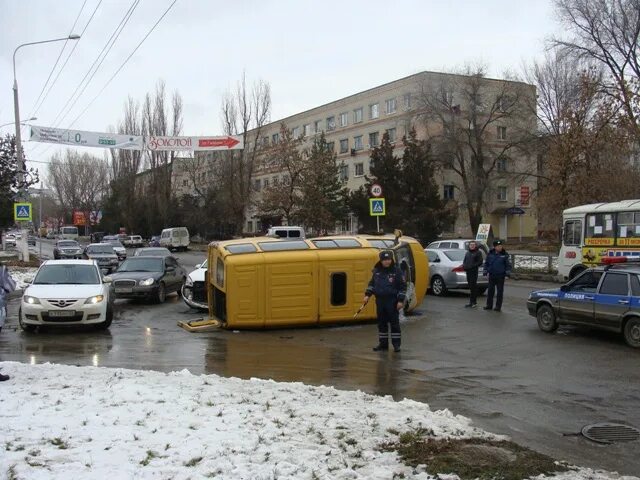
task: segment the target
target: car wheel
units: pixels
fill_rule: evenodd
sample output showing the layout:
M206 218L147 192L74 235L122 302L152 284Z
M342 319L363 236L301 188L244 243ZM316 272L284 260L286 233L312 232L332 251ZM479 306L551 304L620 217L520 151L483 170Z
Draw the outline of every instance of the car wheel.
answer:
M36 330L37 326L27 324L23 323L22 318L23 318L21 309L19 309L18 316L19 325L23 331L30 333L34 332Z
M556 320L556 316L555 312L551 306L546 304L540 306L537 311L536 316L539 328L543 331L549 333L551 333L558 329L558 324Z
M159 303L164 303L166 299L166 289L165 284L162 282L158 285L158 289L156 295L156 302Z
M623 332L626 343L630 346L634 348L640 348L640 318L632 317L626 321Z
M434 276L431 283L431 287L432 293L436 296L444 296L447 292L447 288L445 283L442 277L438 276Z
M484 295L487 289L486 287L482 287L477 290L477 295L480 296Z

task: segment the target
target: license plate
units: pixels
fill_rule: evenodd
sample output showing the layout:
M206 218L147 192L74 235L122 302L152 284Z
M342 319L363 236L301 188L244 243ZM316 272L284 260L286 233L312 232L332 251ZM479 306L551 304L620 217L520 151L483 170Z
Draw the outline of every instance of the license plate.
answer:
M132 293L133 291L133 289L131 288L116 288L115 291L117 293Z
M49 316L52 317L72 317L76 315L76 311L64 310L56 310L52 311L49 311Z

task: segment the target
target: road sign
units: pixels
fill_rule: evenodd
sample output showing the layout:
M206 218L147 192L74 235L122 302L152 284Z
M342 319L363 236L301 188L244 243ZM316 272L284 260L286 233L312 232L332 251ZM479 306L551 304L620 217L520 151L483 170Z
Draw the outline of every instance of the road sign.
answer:
M378 184L373 184L370 188L370 192L373 197L381 197L383 192L382 187Z
M386 204L384 198L369 198L370 204L370 216L386 216Z
M14 221L32 221L32 203L14 203Z

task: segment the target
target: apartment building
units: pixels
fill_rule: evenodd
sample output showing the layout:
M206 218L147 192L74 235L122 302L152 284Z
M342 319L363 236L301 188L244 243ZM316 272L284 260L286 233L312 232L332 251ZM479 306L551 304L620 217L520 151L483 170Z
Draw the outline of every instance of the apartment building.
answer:
M369 170L371 149L379 145L385 131L395 145L398 156L402 154L402 137L415 127L419 138L428 138L444 128L440 122L424 118L424 98L428 89L448 83L452 85L469 77L432 72L421 72L270 123L261 129L258 143L262 149L279 142L281 124L285 124L295 136L303 136L307 147L323 131L330 146L334 149L341 167L340 175L349 189L354 190L365 184ZM531 204L531 195L535 190L535 178L522 174L535 164L535 156L511 152L509 156L499 160L493 174L489 201L484 212L484 222L492 224L495 235L504 238L535 238L537 234L537 220ZM453 169L443 168L436 178L441 197L454 205L460 211L447 236L471 236L462 180ZM532 112L517 119L506 119L496 124L493 134L497 145L505 144L515 132L534 134L536 125L535 114ZM261 164L252 178L256 204L265 188L276 182L282 181L284 174ZM255 205L247 212L245 229L250 233L263 229ZM500 80L482 79L483 95L494 98L500 88L504 88L505 82ZM527 100L535 100L535 87L517 82L507 82L517 88ZM358 230L358 219L352 216L336 229L354 232ZM464 110L464 105L456 107Z

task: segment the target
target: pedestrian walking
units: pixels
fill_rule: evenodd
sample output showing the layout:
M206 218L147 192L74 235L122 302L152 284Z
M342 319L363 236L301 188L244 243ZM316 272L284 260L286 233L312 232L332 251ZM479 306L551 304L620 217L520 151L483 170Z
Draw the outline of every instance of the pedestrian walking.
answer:
M391 331L391 342L395 352L399 352L401 345L401 333L399 321L399 313L404 307L406 295L406 282L402 270L395 265L393 254L389 249L379 253L379 261L374 267L372 276L365 293L363 304L367 304L372 296L376 296L376 301L378 328L378 345L372 349L376 351L384 351L389 349L389 326Z
M463 268L465 272L470 292L470 298L469 303L464 306L468 308L475 308L477 305L477 285L479 269L483 264L484 260L481 252L476 241L471 241L468 246L468 250L465 255L463 262Z
M11 276L6 265L0 265L0 331L1 331L6 319L7 311L6 307L7 303L7 297L11 292L15 291L16 283ZM9 380L9 376L0 373L0 381L4 381Z
M501 311L503 300L504 286L505 278L510 276L512 267L509 256L505 250L500 239L493 242L494 248L490 251L484 264L483 275L488 277L488 284L487 303L483 310L493 310L494 293L496 297L495 311Z

